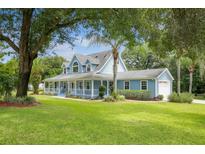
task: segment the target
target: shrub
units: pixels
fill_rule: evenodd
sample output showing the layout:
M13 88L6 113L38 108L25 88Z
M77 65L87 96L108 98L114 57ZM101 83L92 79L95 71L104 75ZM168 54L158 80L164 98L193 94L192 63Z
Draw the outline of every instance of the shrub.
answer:
M117 99L118 94L114 92L112 92L111 95L114 99Z
M6 102L11 103L29 104L31 104L36 102L36 99L33 97L28 96L22 97L16 97L10 96L6 96L6 98L5 96L3 100Z
M159 95L158 94L157 99L162 100L163 100L164 96L163 95Z
M102 84L99 88L99 97L102 98L103 98L103 97L105 94L106 87L103 85Z
M116 101L113 96L106 96L104 99L105 102L115 102Z
M125 100L125 96L123 95L117 95L116 100L119 101L124 101Z
M170 98L168 98L170 102L183 103L191 103L193 100L193 95L189 93L181 93L178 95L177 93L173 93L168 97Z
M142 90L118 90L118 94L123 95L124 95L126 99L130 99L143 100L149 100L151 98L151 94L150 91Z

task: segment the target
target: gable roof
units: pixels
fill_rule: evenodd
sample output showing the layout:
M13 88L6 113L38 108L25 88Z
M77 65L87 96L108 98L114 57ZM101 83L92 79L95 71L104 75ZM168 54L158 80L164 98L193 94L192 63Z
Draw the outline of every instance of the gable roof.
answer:
M152 69L140 70L132 71L120 72L117 74L117 78L120 79L154 79L159 77L157 76L159 76L166 71L168 71L168 73L172 79L173 79L172 75L170 73L167 68L161 68L157 69Z
M95 70L96 71L100 70L104 65L106 62L110 57L112 55L112 51L102 51L104 52L100 52L87 55L80 54L78 53L73 56L74 57L76 57L83 66L87 61L87 60L91 62L90 63L98 65L97 66Z
M161 74L167 71L169 72L167 73L171 76L172 80L173 78L167 68L161 68L159 69L154 69L140 70L134 71L118 72L117 75L117 80L126 80L147 79L154 79L158 78ZM91 79L93 78L98 79L111 80L113 79L113 75L111 74L98 74L94 72L89 72L87 73L80 73L72 74L68 75L64 74L59 75L52 78L46 79L43 81L60 81L58 80L65 81L69 80L84 79Z

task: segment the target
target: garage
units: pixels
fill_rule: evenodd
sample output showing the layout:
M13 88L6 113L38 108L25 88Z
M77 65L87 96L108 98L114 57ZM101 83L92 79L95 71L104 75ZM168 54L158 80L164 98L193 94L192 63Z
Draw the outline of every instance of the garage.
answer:
M165 100L167 100L169 95L171 94L171 85L169 80L160 80L158 81L159 91L159 95L163 95Z

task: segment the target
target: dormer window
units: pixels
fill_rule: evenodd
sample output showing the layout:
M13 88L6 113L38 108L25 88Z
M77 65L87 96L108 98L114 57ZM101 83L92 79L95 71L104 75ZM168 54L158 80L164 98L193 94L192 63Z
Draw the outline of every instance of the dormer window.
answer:
M66 74L66 68L63 68L63 73Z
M86 72L90 72L91 70L91 66L92 65L88 64L86 66Z
M79 70L78 66L78 62L74 62L72 67L73 71L74 72L78 72L78 68Z

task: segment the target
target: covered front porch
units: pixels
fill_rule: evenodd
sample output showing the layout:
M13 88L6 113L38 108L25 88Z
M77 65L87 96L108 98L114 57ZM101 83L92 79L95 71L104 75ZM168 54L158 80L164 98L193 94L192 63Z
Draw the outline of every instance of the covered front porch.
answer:
M95 98L99 96L99 87L102 85L106 86L105 95L109 95L112 88L112 86L113 82L108 80L70 80L68 81L51 81L49 82L45 81L45 86L44 90L45 94L47 94L61 96L65 97L65 96L69 97L70 96L76 96L84 98Z

